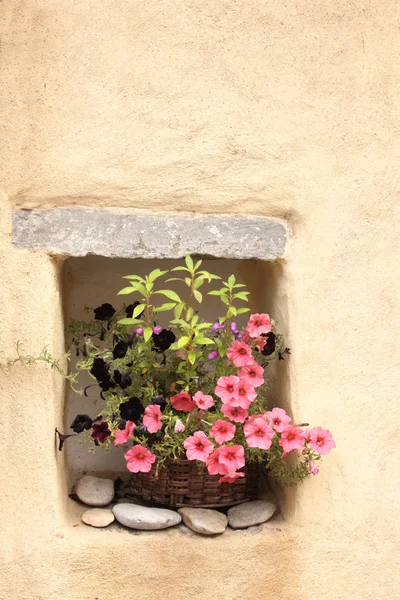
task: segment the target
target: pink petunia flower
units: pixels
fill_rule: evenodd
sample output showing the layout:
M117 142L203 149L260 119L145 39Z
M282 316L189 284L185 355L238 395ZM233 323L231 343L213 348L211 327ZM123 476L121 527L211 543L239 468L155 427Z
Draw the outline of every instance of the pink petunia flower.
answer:
M156 456L153 454L146 448L141 445L137 444L125 453L124 456L127 461L127 469L130 471L135 473L140 472L150 472L152 465L156 460Z
M245 473L237 472L228 472L228 473L219 479L219 483L223 483L225 482L233 484L238 478L245 477Z
M286 426L290 423L291 419L287 414L285 410L280 408L273 408L272 411L266 411L265 416L275 431L282 433Z
M143 423L149 432L150 433L155 433L161 429L162 425L162 414L159 405L150 405L145 408L145 414L143 418Z
M271 320L268 314L263 314L256 313L251 315L248 323L246 329L252 338L257 338L261 336L261 334L265 334L271 332Z
M220 462L227 467L228 472L234 472L241 468L245 465L244 453L244 449L242 445L234 445L230 446L222 446L219 448L220 452L219 459Z
M244 425L244 432L248 446L254 448L258 448L267 450L271 447L274 431L263 417L258 417Z
M286 454L296 449L302 449L304 446L304 439L305 435L303 430L293 425L288 424L284 429L279 440L279 444L283 449Z
M211 395L205 395L203 392L199 391L194 394L193 399L193 400L199 408L206 410L210 408L210 407L214 405L214 403L213 399Z
M257 394L254 388L251 383L248 379L244 378L239 380L237 394L234 398L230 400L229 404L232 406L239 406L245 409L248 409L250 405L254 400L256 398Z
M206 461L207 469L210 475L223 475L227 473L227 467L219 462L220 448L216 448L209 456Z
M317 427L310 430L309 434L310 438L309 444L310 448L321 455L325 455L329 453L331 449L335 448L336 446L331 433L329 430L322 429L321 427Z
M319 473L319 467L316 461L312 460L311 460L309 464L309 470L311 474L315 476L316 475Z
M227 353L228 359L232 361L236 367L240 367L245 366L253 362L254 360L251 349L245 342L237 341L233 341Z
M126 443L129 439L132 439L132 432L135 427L135 423L131 421L127 420L126 423L124 430L117 429L115 432L114 446Z
M223 376L218 379L216 388L215 389L215 394L220 398L223 403L227 404L236 397L238 391L239 377L235 376Z
M180 419L177 419L174 426L174 432L177 433L183 433L186 429L185 425L184 425Z
M193 411L196 407L196 405L193 401L190 395L186 391L182 391L177 394L173 396L171 396L170 401L172 405L175 409L180 411L189 412Z
M215 445L205 436L204 432L198 431L191 436L186 439L184 443L184 447L186 450L186 455L189 460L197 460L205 462L212 451Z
M226 404L223 404L221 409L224 416L232 421L240 423L244 423L244 422L248 415L248 410L244 409L238 405L234 407Z
M308 445L311 440L311 431L310 429L306 429L305 432L305 441Z
M264 378L263 376L264 370L255 360L253 362L243 367L239 370L238 375L241 378L247 378L253 387L258 387L264 384Z
M228 421L223 420L218 418L214 423L210 431L210 435L215 439L218 444L222 444L233 439L235 434L236 428L233 424Z

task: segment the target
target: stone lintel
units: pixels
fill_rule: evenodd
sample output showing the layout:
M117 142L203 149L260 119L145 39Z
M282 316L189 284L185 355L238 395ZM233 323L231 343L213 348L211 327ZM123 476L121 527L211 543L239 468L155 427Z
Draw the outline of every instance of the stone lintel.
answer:
M284 256L288 240L287 229L283 221L272 218L258 216L190 214L172 213L152 215L143 215L106 209L60 208L49 210L16 210L13 215L13 229L12 238L14 246L35 250L43 250L53 254L78 257L89 255L125 258L180 258L189 253L221 258L275 260Z

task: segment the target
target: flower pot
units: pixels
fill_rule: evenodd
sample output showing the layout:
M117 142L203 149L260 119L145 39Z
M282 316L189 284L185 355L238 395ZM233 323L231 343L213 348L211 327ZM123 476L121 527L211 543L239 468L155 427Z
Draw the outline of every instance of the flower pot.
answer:
M220 475L209 475L206 468L201 466L197 462L184 459L174 461L166 461L162 469L158 469L153 465L151 472L134 474L131 481L131 491L137 496L147 501L162 505L174 507L187 507L210 508L227 507L242 503L256 498L258 490L259 469L257 464L247 464L242 470L245 474L244 478L239 478L233 483L219 483Z

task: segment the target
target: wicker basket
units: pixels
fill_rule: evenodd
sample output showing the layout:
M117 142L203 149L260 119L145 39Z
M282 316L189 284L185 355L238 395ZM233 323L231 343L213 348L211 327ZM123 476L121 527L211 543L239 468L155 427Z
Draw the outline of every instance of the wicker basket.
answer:
M206 468L199 467L198 463L184 459L172 462L166 462L164 467L157 472L155 466L149 473L136 473L131 480L131 489L133 494L145 500L157 504L175 507L182 507L186 506L207 508L231 506L257 498L259 473L257 464L248 464L243 470L245 477L239 478L233 483L218 483L220 476L213 476L209 475Z

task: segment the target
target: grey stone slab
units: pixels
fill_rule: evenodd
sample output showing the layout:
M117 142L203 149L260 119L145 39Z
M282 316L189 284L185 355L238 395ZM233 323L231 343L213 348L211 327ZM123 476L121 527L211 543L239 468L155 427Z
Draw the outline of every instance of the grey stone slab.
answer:
M288 238L287 230L284 222L271 218L258 216L181 214L145 215L118 212L106 209L91 209L62 208L49 210L18 210L14 212L12 237L14 245L22 248L41 249L55 254L78 257L92 254L107 257L134 258L180 258L188 254L199 254L221 258L274 260L284 256Z

